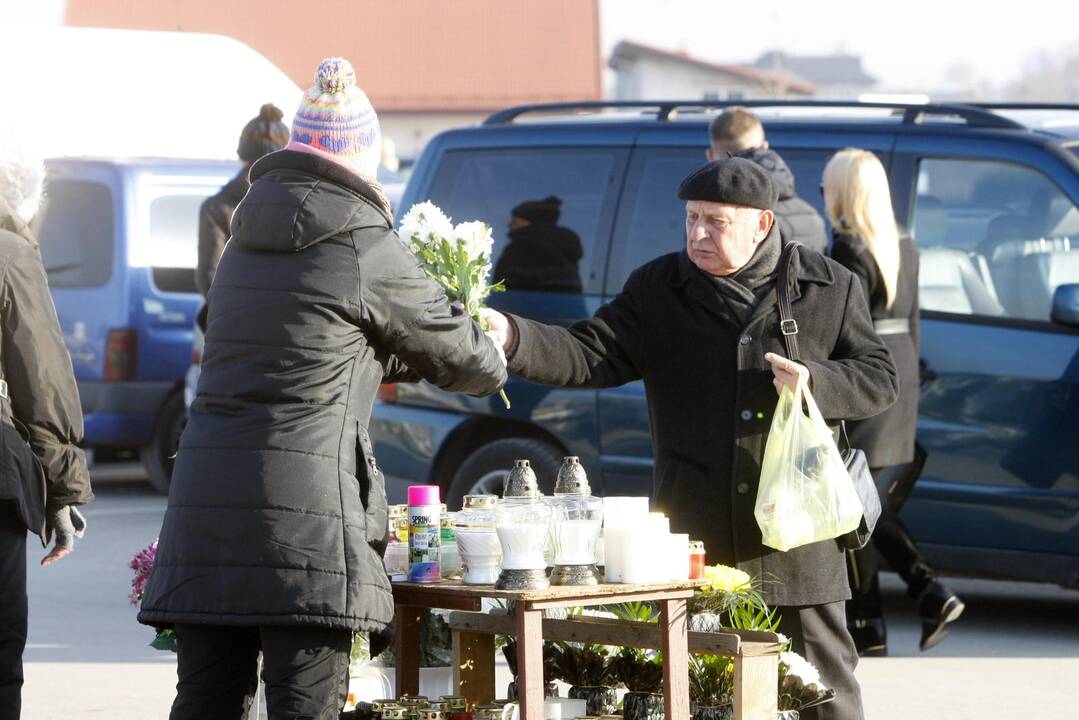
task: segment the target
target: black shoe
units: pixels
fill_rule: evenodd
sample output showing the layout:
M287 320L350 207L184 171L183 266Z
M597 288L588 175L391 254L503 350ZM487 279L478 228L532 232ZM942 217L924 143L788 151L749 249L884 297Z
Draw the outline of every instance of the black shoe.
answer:
M940 583L932 580L919 596L917 603L919 613L922 618L922 634L919 648L923 651L931 649L946 637L948 624L959 618L965 608L965 604L953 593Z
M848 629L853 640L859 656L864 657L879 657L887 655L886 638L886 628L883 618L879 617L872 618L853 618L848 621Z

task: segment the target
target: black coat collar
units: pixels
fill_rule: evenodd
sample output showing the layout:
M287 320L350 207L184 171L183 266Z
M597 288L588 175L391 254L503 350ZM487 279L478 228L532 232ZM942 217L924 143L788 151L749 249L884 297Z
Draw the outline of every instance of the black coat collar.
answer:
M261 158L253 164L250 170L250 179L252 183L261 176L273 170L284 169L310 174L333 183L354 192L380 212L392 228L393 221L391 208L380 184L374 181L368 180L332 161L310 153L285 149L271 153Z

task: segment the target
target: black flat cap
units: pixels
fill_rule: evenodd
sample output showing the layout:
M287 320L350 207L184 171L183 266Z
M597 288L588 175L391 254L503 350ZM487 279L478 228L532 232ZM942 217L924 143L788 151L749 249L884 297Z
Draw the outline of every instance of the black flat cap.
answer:
M777 202L777 192L768 172L752 161L737 157L710 162L689 174L682 182L678 191L678 197L683 200L697 200L772 210Z

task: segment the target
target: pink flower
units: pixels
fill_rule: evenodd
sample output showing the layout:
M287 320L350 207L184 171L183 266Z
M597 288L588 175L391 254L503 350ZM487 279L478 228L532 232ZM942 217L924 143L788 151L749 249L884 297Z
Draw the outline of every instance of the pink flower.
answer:
M138 552L129 563L129 567L136 572L132 582L132 591L129 596L129 600L132 605L138 605L142 598L147 583L154 566L158 543L157 538L146 548Z

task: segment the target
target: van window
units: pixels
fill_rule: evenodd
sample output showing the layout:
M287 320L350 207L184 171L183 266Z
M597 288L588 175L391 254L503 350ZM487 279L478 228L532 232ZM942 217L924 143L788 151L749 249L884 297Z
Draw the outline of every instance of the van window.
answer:
M207 196L199 194L176 194L156 197L150 204L150 244L149 257L151 261L154 283L159 289L172 292L197 292L194 270L197 264L199 210Z
M619 292L632 271L660 255L681 250L685 245L685 202L677 199L677 190L682 180L692 171L706 163L704 146L689 148L652 148L637 151L631 163L618 221L606 292L610 294ZM819 189L823 168L834 152L829 150L779 148L778 152L794 174L796 193L823 213L823 203Z
M1043 174L1031 168L1006 162L959 159L924 159L919 162L912 230L921 255L920 286L922 309L1049 322L1054 291L1062 284L1079 283L1079 207Z
M706 162L703 146L691 148L669 148L640 150L636 152L630 166L616 232L607 285L607 294L615 294L621 290L629 274L638 267L661 255L681 250L685 244L685 202L677 199L677 189L684 178L693 170Z
M545 148L499 149L489 150L450 151L444 156L427 198L442 209L455 222L481 220L492 227L494 239L492 280L503 280L508 290L584 293L600 293L606 249L625 151L615 148L587 148L565 149ZM398 216L408 211L403 207Z
M105 285L111 277L114 254L114 210L112 194L107 185L89 181L56 179L47 182L44 202L33 222L32 230L39 243L43 263L51 287L96 287Z

